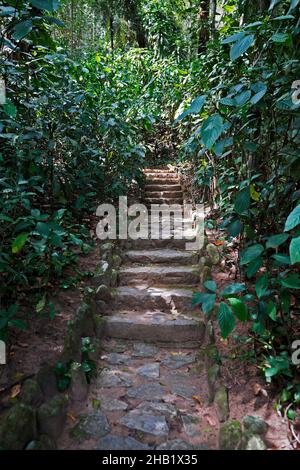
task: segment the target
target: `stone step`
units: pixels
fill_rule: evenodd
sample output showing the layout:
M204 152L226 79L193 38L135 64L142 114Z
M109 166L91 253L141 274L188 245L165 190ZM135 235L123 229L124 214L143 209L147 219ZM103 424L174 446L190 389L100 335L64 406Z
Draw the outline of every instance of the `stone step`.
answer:
M167 198L170 199L174 198L177 199L181 199L181 204L183 200L183 192L181 191L168 191L161 189L163 190L157 191L145 191L145 194L146 200L149 199L163 199Z
M159 184L146 184L144 188L145 191L148 192L154 191L155 192L166 191L171 192L175 192L179 191L182 192L182 188L181 185L174 182L174 184L165 184L162 182Z
M153 264L168 263L172 264L191 265L195 265L198 261L199 255L196 253L185 251L166 249L161 250L138 250L126 251L124 261L134 263Z
M126 267L120 270L119 275L119 281L121 286L145 283L148 285L183 285L189 285L191 286L199 284L199 277L200 271L199 266L172 266L164 267L157 265L150 266Z
M147 174L150 173L159 173L164 172L176 173L175 169L169 166L162 166L164 167L154 168L147 168L142 171Z
M176 204L181 205L183 204L183 198L181 197L177 198L173 197L163 197L155 198L145 197L144 200L145 205L148 207L152 205L159 205L163 204L172 205Z
M182 239L162 239L160 236L160 239L147 239L127 240L123 245L129 250L134 250L157 249L168 248L173 249L181 249L185 250L188 243L195 241L195 237L191 240L186 238Z
M168 186L172 185L172 184L177 186L180 184L179 179L178 177L172 176L174 177L168 176L160 176L160 177L153 175L151 175L151 177L147 178L146 185L160 185L164 184Z
M179 287L170 288L162 286L152 287L146 287L142 284L141 286L129 287L118 287L115 291L114 301L112 307L114 311L123 310L128 310L139 311L141 307L145 310L157 310L166 312L170 312L175 309L182 313L199 315L199 309L192 308L192 296L196 289Z
M179 177L177 173L173 172L161 171L163 172L150 172L145 174L147 181L153 179L151 178L158 179L162 179L169 178L173 180L178 180L179 182Z
M180 343L183 346L190 347L191 343L197 342L201 344L204 338L205 327L203 322L192 318L176 317L162 312L154 311L138 312L120 312L109 317L103 317L104 325L103 335L108 337L127 340L142 341L154 344L161 343L165 343L169 346Z

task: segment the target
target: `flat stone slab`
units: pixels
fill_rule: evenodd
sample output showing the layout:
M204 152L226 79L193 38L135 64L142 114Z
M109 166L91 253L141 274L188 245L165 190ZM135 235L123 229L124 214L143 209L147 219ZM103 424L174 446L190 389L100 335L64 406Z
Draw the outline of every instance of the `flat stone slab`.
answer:
M147 364L138 368L137 371L138 374L149 379L158 379L160 375L160 365L157 363L152 363L148 364Z
M177 314L176 308L174 314L155 311L149 311L137 313L133 311L117 313L111 316L103 317L104 323L104 334L113 338L129 339L136 340L142 340L149 343L165 343L171 345L175 343L185 343L198 342L199 346L203 340L205 331L205 326L203 322L190 318L185 318ZM109 363L118 364L125 364L130 362L130 359L127 361L120 357L114 356Z
M166 403L156 402L143 402L136 408L141 410L146 413L154 414L163 415L168 419L173 419L177 417L177 409L174 405Z
M108 434L112 430L105 415L99 410L92 414L84 415L80 416L77 424L71 429L70 434L71 436L81 442L87 440L91 438L99 438L103 437Z
M119 450L129 450L133 451L138 450L150 450L150 447L147 445L142 443L131 437L123 437L117 436L110 434L99 440L94 450L112 450L110 451Z
M135 409L127 414L121 418L120 423L130 429L139 431L159 437L163 437L168 435L169 429L165 417L143 412L144 411Z
M181 354L175 353L177 354L171 354L168 358L163 361L162 362L163 365L171 369L175 370L187 365L195 363L196 359L195 355L191 355Z
M111 364L116 365L128 364L130 360L130 358L128 355L124 354L114 353L110 353L112 354L108 354L106 358L106 361Z
M187 251L183 250L177 250L165 249L163 250L135 250L129 251L125 253L125 259L126 259L134 263L164 263L170 264L171 263L186 264L190 264L192 265L197 262L197 255L192 252Z
M101 373L98 380L99 386L104 388L123 387L128 387L132 386L132 376L124 371L106 369L101 372Z
M196 265L190 266L164 266L155 265L151 266L139 266L122 268L119 273L120 286L131 284L135 284L143 282L148 282L157 283L165 285L179 284L184 285L189 285L193 286L199 284L200 267Z
M162 398L165 394L165 390L160 384L156 383L147 383L140 386L129 388L127 393L129 397L134 399L153 400L158 400Z
M187 399L192 399L192 397L198 395L199 391L197 387L195 386L183 383L176 383L178 384L174 384L171 388L172 393Z
M128 404L120 400L108 398L108 397L103 398L105 399L101 399L101 408L107 411L126 411L128 408Z
M144 343L134 343L133 348L133 356L139 358L149 358L154 357L158 354L159 350L158 348L152 345Z

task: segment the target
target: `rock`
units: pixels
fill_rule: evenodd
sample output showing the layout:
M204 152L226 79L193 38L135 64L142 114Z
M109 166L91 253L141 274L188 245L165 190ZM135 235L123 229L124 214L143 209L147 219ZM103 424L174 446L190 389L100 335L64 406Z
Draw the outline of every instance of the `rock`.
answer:
M147 445L142 443L131 437L121 437L110 434L99 440L94 450L109 450L113 451L118 450L129 450L133 451L140 450L148 450L151 448Z
M112 399L107 397L101 400L101 408L108 411L126 411L128 407L127 403L124 402L116 399Z
M122 386L122 382L120 377L117 376L115 371L104 369L101 373L99 379L99 386L105 388L119 387Z
M220 366L217 364L216 364L208 368L207 375L209 390L209 400L211 404L214 401L215 397L215 388L217 380L220 375Z
M110 279L110 286L114 288L115 287L118 285L118 281L119 275L118 271L116 269L112 269Z
M229 409L228 395L228 391L226 387L224 386L220 386L216 392L214 401L216 408L217 414L220 422L225 422L229 417L230 410Z
M99 410L95 412L96 413L80 416L78 423L74 426L70 432L70 436L76 439L77 441L82 442L91 438L99 438L103 437L109 433L111 429L107 419L105 415Z
M210 280L212 276L211 267L209 266L204 266L201 271L200 276L200 283L202 284L208 280Z
M101 300L105 302L110 302L112 299L111 291L110 290L105 284L101 284L96 290L96 297L98 301Z
M164 396L165 392L164 388L159 384L157 383L148 383L140 386L130 388L128 391L128 395L130 398L148 400L155 400L160 399Z
M39 430L42 434L46 434L55 439L60 436L63 430L66 421L67 411L67 400L65 396L61 395L56 395L50 400L41 406L38 411L38 422Z
M219 434L219 446L221 450L237 450L241 449L243 436L242 429L240 422L236 420L228 421L221 426Z
M158 379L160 375L160 365L157 363L150 363L138 368L137 371L138 374L149 379Z
M141 410L146 413L153 414L163 415L168 419L173 419L177 417L177 410L175 406L171 404L158 402L143 402L136 408Z
M267 446L259 435L254 435L252 436L251 436L246 445L246 450L251 451L263 451L267 449Z
M63 355L62 358L63 362L67 362L71 360L81 362L81 350L80 346L82 337L93 337L95 333L96 328L94 318L93 309L90 305L86 303L82 303L75 313L74 319L69 322L68 327L67 335L65 339Z
M252 434L264 435L267 433L269 425L261 418L256 416L245 416L243 420L244 428L247 433Z
M7 450L20 450L24 449L26 445L36 437L36 417L33 408L25 404L15 404L5 415L1 417L0 430L0 448Z
M87 398L88 392L88 385L85 373L83 371L80 364L75 364L78 366L76 367L72 366L71 375L71 393L73 402L78 403L82 402Z
M170 356L166 359L162 361L162 364L167 367L174 370L193 363L197 360L196 359L195 355L175 354Z
M50 365L46 365L41 368L37 374L36 379L46 399L48 399L55 395L57 392L57 380L54 371L53 367L49 366Z
M40 386L37 381L33 379L29 379L24 382L24 383L21 390L20 397L21 401L26 404L35 407L39 406L43 401L43 394Z
M46 435L41 435L38 440L32 441L27 445L25 450L56 450L56 445L55 441L48 436Z
M124 354L115 353L111 353L109 354L108 354L106 359L108 363L115 365L128 364L130 360L130 358L128 355Z
M117 268L119 268L120 267L122 263L122 259L118 254L114 254L112 258L112 262L114 267Z
M144 412L143 410L136 409L126 414L119 422L130 429L139 431L159 437L168 436L169 430L166 420L164 416L159 416Z
M94 276L92 280L92 285L94 286L98 286L102 284L109 285L110 285L110 280L111 272L108 261L106 260L101 260L99 265L94 274Z
M148 358L154 357L156 356L158 352L158 348L149 344L143 343L134 343L133 348L133 356L135 357Z
M211 265L218 265L220 261L220 254L218 249L215 245L211 244L208 244L206 248L207 253L208 257L207 262Z
M181 420L182 418L183 427L185 432L188 436L193 438L195 437L199 437L201 432L200 425L200 421L197 417L190 415L182 415Z
M192 399L193 396L198 395L199 392L198 387L183 383L177 383L172 386L171 390L173 394L180 396L186 399Z

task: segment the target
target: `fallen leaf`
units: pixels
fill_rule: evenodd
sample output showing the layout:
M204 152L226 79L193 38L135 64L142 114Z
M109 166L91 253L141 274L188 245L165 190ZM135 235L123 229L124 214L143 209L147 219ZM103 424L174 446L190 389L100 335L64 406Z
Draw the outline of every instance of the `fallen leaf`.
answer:
M10 397L13 398L17 397L20 393L21 389L21 385L19 384L15 385L11 390L11 392Z
M69 419L73 422L76 422L77 420L75 416L73 414L69 413L67 415Z
M191 397L193 398L192 399L197 402L201 407L203 404L200 397L195 395Z
M224 241L220 240L218 240L214 242L214 245L217 246L223 246L224 245Z

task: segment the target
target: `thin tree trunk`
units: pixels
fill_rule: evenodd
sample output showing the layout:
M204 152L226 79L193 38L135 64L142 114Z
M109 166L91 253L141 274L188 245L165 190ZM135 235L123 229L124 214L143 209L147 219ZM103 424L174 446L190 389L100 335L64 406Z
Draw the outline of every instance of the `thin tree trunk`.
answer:
M211 0L211 9L210 7L211 13L211 36L214 37L216 29L216 23L217 5L217 0Z
M198 53L199 55L205 52L207 43L209 39L209 18L210 0L200 1L199 18L199 30L198 49Z

